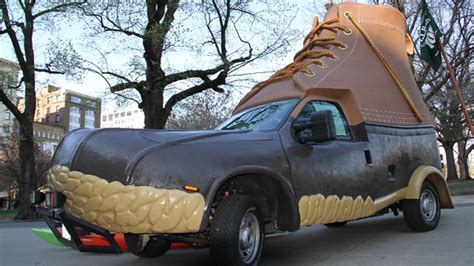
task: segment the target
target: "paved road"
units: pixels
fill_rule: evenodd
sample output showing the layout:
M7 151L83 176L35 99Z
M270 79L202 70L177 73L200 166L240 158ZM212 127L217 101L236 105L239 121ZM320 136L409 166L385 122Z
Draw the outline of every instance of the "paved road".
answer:
M275 236L267 238L264 249L261 265L474 265L474 196L467 196L456 199L458 208L451 210L443 210L440 224L435 231L424 233L414 233L405 227L402 216L387 215L350 223L342 228L327 228L323 226L315 226L306 228L294 233ZM155 259L139 259L130 254L113 255L105 254L90 254L80 253L69 248L62 248L53 246L33 235L30 228L45 225L41 223L0 223L0 266L21 265L65 265L69 266L118 265L209 265L209 254L208 249L186 249L169 251L165 256Z

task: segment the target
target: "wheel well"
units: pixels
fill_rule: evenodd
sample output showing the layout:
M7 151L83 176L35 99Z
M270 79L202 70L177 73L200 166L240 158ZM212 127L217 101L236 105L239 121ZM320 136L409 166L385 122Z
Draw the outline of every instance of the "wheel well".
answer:
M291 211L295 209L293 200L294 201L282 187L282 185L271 176L247 174L231 178L221 185L216 194L214 200L214 204L223 199L234 194L247 195L252 197L258 205L264 217L264 222L266 225L270 224L274 225L275 229L286 231L295 231L299 222L294 220L300 218Z
M452 200L451 199L449 190L443 178L444 177L439 176L435 174L430 175L425 178L432 183L438 193L438 194L440 198L440 204L442 208L453 208Z
M453 208L453 206L448 187L443 177L441 172L437 169L431 166L419 166L414 172L411 177L408 186L406 197L408 199L418 199L420 196L421 187L424 181L427 180L431 182L437 191L439 195L440 199L440 204L442 208Z

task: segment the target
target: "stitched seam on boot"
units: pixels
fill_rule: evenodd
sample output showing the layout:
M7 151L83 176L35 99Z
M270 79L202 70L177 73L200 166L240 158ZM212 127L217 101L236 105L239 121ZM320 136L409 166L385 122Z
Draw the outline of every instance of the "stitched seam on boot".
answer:
M395 11L399 17L403 18L404 21L406 19L397 8L391 6L383 5L376 5L377 8L381 8L386 9L393 11ZM343 4L347 6L353 7L357 6L359 9L359 7L372 9L374 8L374 4L363 4L361 3L356 5L352 4Z
M410 113L400 112L389 111L373 109L361 108L363 114L371 116L387 117L398 118L404 120L416 120L413 116L412 118ZM431 119L431 115L424 113L420 116L427 119Z
M392 29L393 29L399 32L403 37L404 39L405 35L402 29L394 25L383 21L377 20L376 20L358 19L359 23L369 24L373 24L386 27Z

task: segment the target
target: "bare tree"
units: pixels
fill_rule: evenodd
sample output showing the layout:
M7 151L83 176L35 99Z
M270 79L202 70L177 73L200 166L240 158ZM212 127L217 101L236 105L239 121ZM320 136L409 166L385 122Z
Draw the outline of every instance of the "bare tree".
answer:
M179 110L176 118L168 120L167 128L174 129L214 129L221 124L228 118L230 117L234 106L231 95L228 93L217 93L209 90L202 93L192 96L178 104L176 109Z
M468 168L466 152L469 148L465 144L469 135L465 120L460 109L460 103L454 95L454 90L449 79L449 75L445 69L434 72L428 64L419 59L419 48L415 45L415 55L411 58L413 71L419 88L424 96L425 101L435 116L435 126L438 136L438 140L445 150L448 170L448 180L457 180L456 162L454 154L454 147L457 142L459 148L463 150L458 153L463 159L459 162L465 162L465 165L460 165L461 172ZM447 52L451 66L462 89L467 106L472 106L474 102L473 93L473 70L472 66L474 46L473 38L474 34L473 25L473 13L471 1L465 0L444 0L442 1L427 1L431 11L443 33L441 42ZM419 43L419 28L420 6L418 1L385 0L373 2L390 4L399 9L407 18L407 28L415 43Z
M36 81L35 72L58 73L63 73L60 71L56 71L47 64L43 67L39 66L35 63L34 35L37 22L46 22L45 19L53 14L63 12L70 8L83 4L85 2L67 1L45 1L37 5L36 0L10 1L0 0L0 8L2 13L4 28L0 30L0 36L7 35L9 38L17 60L19 64L22 76L19 83L13 89L23 88L25 103L25 110L18 110L16 103L12 103L5 92L6 88L0 88L0 100L12 113L19 123L19 153L20 169L21 173L19 181L20 195L20 211L17 217L19 219L25 218L29 209L30 203L30 191L36 188L35 160L33 134L33 123L36 106L36 94L35 89Z
M111 92L135 101L145 113L145 128L163 128L176 104L189 97L207 90L223 93L231 75L238 79L244 77L243 73L237 74L238 70L287 46L292 35L287 32L282 16L273 16L279 19L279 23L273 23L267 15L281 4L259 4L265 8L259 12L250 9L251 1L205 0L200 3L193 1L166 0L162 1L146 1L145 7L135 3L107 1L100 4L95 3L83 7L83 15L93 19L100 28L95 34L115 37L120 36L123 42L142 45L142 58L134 57L130 62L127 71L119 71L107 65L107 63L89 62L85 68L100 75L109 83ZM174 59L187 63L185 67L176 68L166 63L169 53L184 53L193 50L203 61L181 55L182 59ZM128 51L136 51L136 47L128 47ZM264 19L259 13L266 12ZM257 42L265 43L256 47Z
M12 188L19 188L23 177L22 175L20 149L18 140L19 136L15 135L9 138L0 145L0 189L4 189L8 191L12 191ZM51 160L51 153L42 150L40 144L36 143L34 146L35 162L36 177L34 187L38 187L45 184L46 180L46 174L50 166Z

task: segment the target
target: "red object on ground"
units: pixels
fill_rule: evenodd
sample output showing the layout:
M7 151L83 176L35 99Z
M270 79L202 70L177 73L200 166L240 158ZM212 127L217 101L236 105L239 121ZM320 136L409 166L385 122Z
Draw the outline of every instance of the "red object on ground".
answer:
M109 242L103 237L98 235L82 235L84 236L80 236L81 242L82 240L83 245L88 246L110 246ZM115 234L114 238L117 243L122 251L126 251L128 249L127 248L123 234Z
M109 242L103 237L98 235L84 235L79 237L81 240L84 246L110 246ZM122 251L127 251L127 246L124 237L124 235L120 233L116 233L118 234L115 234L114 238L117 243ZM171 244L171 249L185 248L193 246L189 243L185 243L175 242Z

